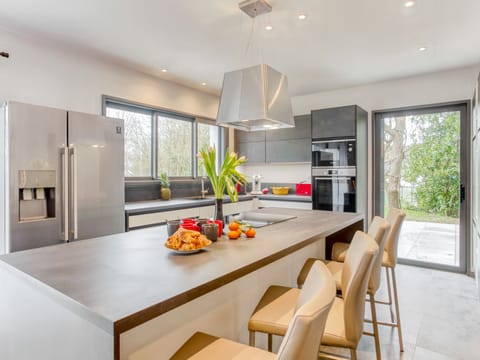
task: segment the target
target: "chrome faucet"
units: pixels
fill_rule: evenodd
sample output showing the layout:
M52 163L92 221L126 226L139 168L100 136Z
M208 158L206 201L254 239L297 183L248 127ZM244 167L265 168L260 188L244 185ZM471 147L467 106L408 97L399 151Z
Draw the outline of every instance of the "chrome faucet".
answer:
M204 198L205 198L205 196L208 192L208 188L206 191L205 186L205 177L201 177L201 197Z

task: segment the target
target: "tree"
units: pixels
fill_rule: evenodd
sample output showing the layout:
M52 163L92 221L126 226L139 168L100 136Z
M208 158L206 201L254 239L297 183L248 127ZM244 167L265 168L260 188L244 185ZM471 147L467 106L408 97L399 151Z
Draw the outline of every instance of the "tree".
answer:
M416 184L415 195L419 208L425 211L450 216L458 216L459 196L459 153L460 115L458 111L423 115L411 117L414 124L408 138L412 141L408 148L408 159L405 164L403 175L406 181Z
M384 130L385 134L384 143L384 160L385 188L387 195L387 202L389 207L401 208L400 199L400 183L402 172L402 165L405 158L406 123L405 116L401 117L386 118L384 122Z

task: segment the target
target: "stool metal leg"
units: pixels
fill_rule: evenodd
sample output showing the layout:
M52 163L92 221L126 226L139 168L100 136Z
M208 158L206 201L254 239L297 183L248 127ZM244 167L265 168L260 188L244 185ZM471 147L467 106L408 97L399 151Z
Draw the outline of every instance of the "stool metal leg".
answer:
M356 354L356 350L354 349L350 349L350 354L351 360L356 360L357 358Z
M255 347L255 332L253 331L249 331L249 345L253 347Z
M388 301L390 313L391 321L393 324L394 320L394 315L392 307L393 301L392 303L391 287L390 276L388 267L385 267L387 284L388 292Z
M271 352L272 352L272 338L273 338L272 334L268 334L268 351Z
M403 341L403 337L401 328L401 324L399 308L398 295L397 287L396 282L395 269L391 267L392 276L393 288L395 304L396 320L398 331L400 350L402 353L404 350Z
M381 360L381 350L379 337L379 333L377 320L375 302L374 296L373 294L369 294L370 303L371 307L372 322L374 339L375 340L376 358L377 360Z

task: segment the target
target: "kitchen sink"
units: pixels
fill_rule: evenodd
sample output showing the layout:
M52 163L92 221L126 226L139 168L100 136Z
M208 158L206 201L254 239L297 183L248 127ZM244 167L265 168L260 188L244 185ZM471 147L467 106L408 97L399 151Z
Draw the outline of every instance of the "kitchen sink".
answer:
M231 220L237 220L246 223L250 224L253 228L258 228L274 224L296 218L296 216L279 214L260 213L254 212L243 212L236 215L233 215Z
M214 199L214 196L207 196L203 197L200 195L196 196L186 197L182 199L191 200L205 200Z

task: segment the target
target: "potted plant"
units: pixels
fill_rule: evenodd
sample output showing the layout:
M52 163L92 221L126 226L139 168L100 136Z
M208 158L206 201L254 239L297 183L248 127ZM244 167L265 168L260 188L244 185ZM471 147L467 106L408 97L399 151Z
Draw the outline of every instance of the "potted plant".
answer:
M246 176L236 170L237 167L245 163L247 159L243 156L238 158L238 154L234 152L226 151L225 158L218 173L216 167L216 148L211 146L200 150L197 156L200 160L210 181L215 197L215 220L223 220L223 197L226 191L232 202L238 201L238 194L236 185L239 183L247 183Z
M170 183L167 176L166 172L164 172L160 174L161 194L161 199L164 200L170 200L171 196Z

